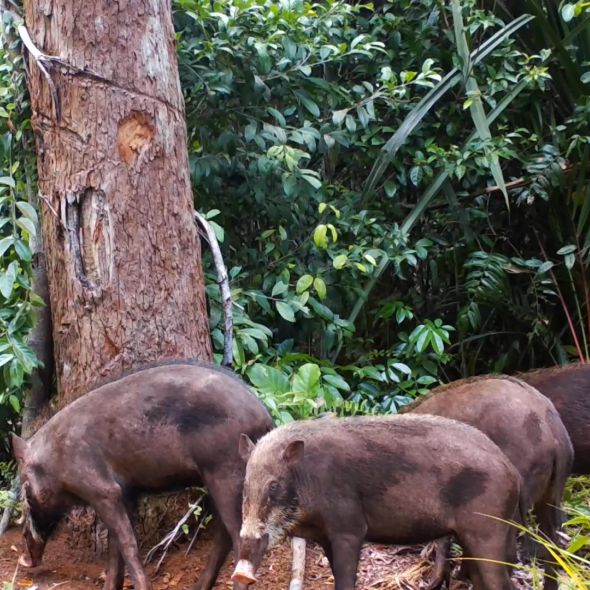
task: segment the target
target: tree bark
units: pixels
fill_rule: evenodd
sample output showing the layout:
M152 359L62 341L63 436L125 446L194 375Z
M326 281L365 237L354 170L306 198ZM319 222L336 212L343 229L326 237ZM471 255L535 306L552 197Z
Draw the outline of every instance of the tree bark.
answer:
M55 107L48 82L31 56L28 61L33 126L37 141L39 183L53 327L56 372L60 406L89 391L95 384L154 361L167 358L211 358L199 240L194 223L187 149L185 115L178 74L170 0L25 0L26 24L33 42L43 53L59 57L62 63L50 70L60 103Z

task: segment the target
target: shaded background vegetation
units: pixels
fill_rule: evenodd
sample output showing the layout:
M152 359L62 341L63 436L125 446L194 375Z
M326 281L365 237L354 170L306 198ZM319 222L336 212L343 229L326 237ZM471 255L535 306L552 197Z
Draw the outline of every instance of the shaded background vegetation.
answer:
M189 134L189 150L196 205L215 226L230 273L235 317L234 366L255 388L280 422L334 409L340 413L390 412L438 382L489 371L514 372L588 357L590 316L587 278L590 218L589 152L590 18L583 1L559 7L555 0L512 2L401 0L366 5L332 1L176 0L173 4ZM27 377L37 362L25 343L37 302L30 290L31 254L29 243L36 230L34 155L20 45L13 36L18 13L3 12L4 39L0 55L0 434L0 461L8 461L7 430L16 427ZM220 357L222 350L222 315L212 261L205 257L213 341Z

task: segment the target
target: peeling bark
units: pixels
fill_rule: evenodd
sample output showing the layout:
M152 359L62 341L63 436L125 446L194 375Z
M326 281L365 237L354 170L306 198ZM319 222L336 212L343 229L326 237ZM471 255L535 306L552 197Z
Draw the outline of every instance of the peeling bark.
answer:
M29 85L37 143L39 180L50 295L56 368L60 405L66 404L104 380L156 360L176 357L211 358L199 241L194 222L186 140L186 127L175 52L170 0L99 0L81 3L74 0L25 0L26 24L34 45L45 54L59 58L50 73L59 97L59 119L54 113L50 86L33 59L29 58Z

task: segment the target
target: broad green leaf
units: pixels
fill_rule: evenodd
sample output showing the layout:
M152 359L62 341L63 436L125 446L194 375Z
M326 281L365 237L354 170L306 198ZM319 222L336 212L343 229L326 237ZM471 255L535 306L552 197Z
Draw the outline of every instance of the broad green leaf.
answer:
M247 372L248 376L255 388L263 393L274 396L286 393L290 390L290 386L288 378L284 373L279 370L269 366L258 363L255 363Z
M16 184L13 178L9 176L4 176L0 177L0 184L2 184L8 186L12 188L15 188Z
M0 354L0 367L4 365L13 360L14 356L13 354L8 354L4 353L6 354Z
M20 413L21 409L20 403L17 397L13 394L12 393L9 397L9 402L13 409L17 414Z
M287 321L291 322L295 322L295 318L294 311L290 305L282 301L276 301L275 304L277 310L282 317Z
M14 243L14 239L11 235L0 240L0 256L3 256L7 249Z
M302 177L305 181L309 183L314 189L319 190L322 186L322 181L317 178L313 176L303 174Z
M272 290L271 295L273 297L275 297L284 293L288 290L288 284L285 283L279 280L275 284Z
M18 264L16 261L12 261L5 272L0 273L0 292L6 300L9 299L12 293L17 274Z
M29 203L25 201L18 201L16 204L17 208L29 219L35 224L37 223L38 219L37 213L33 206Z
M306 363L297 370L293 378L292 385L292 392L299 392L309 394L314 394L320 382L321 372L319 366L313 363Z
M313 282L314 287L320 299L320 300L324 300L326 296L327 292L326 285L323 279L319 277L316 277Z
M36 227L34 223L30 219L26 217L19 217L16 221L16 223L21 229L25 231L31 236L36 236Z
M323 224L319 224L316 228L313 235L313 240L316 246L320 248L324 249L328 247L327 226Z
M348 383L340 375L334 374L324 374L322 379L337 388L343 391L350 391L350 387Z
M313 283L313 278L310 274L306 274L301 276L297 282L296 287L296 294L300 294L307 290Z
M348 256L345 254L340 254L333 259L332 263L335 269L339 270L343 268L347 265L348 260Z

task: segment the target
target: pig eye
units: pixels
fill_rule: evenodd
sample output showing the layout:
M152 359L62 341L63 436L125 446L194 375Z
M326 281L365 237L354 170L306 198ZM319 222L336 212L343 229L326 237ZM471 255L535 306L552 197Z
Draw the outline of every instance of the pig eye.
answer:
M280 491L280 486L279 482L275 481L272 481L269 485L269 495L273 497L278 495Z

